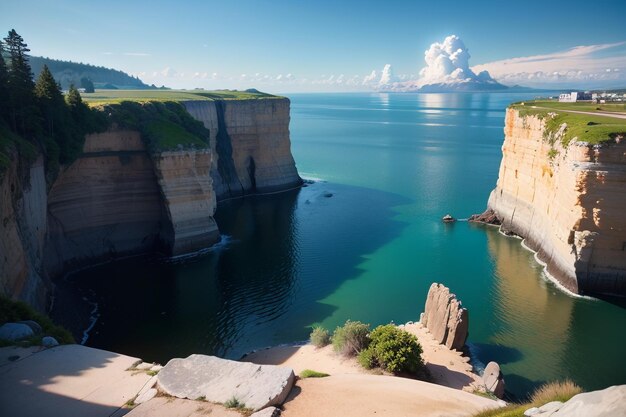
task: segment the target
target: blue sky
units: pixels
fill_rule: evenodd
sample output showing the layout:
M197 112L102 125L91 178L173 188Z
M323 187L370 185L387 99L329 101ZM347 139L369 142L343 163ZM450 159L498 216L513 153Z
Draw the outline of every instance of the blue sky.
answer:
M0 9L0 30L5 32L14 27L25 39L34 54L107 66L138 75L147 82L179 87L238 88L257 86L270 91L301 91L365 89L362 79L374 70L379 72L385 64L391 64L398 80L416 78L424 65L424 51L450 34L459 35L471 54L470 66L482 64L492 73L489 63L523 57L544 56L529 68L542 70L545 57L566 53L563 74L568 68L579 75L559 80L537 77L526 80L528 65L508 79L509 83L550 85L560 81L588 86L592 83L626 85L626 47L620 43L626 41L626 1L529 1L507 2L483 1L441 1L433 2L403 1L137 1L63 1L3 0ZM587 61L603 57L610 68L595 68L566 52L578 46L617 44L609 47L584 50ZM584 67L586 72L611 70L612 77L590 78L580 70ZM500 62L493 71L511 66Z

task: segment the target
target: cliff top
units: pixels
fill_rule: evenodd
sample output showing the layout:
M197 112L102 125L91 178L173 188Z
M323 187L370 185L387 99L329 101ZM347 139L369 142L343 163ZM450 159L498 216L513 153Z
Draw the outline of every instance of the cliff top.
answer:
M593 145L614 141L617 136L626 136L626 104L620 103L597 104L584 102L576 103L566 103L550 100L537 100L511 104L510 108L517 110L521 116L535 116L546 121L546 132L549 136L553 136L565 122L567 126L561 139L562 145L567 146L573 139Z
M119 103L123 101L133 101L137 102L152 101L175 101L204 100L208 101L221 100L245 100L268 99L280 99L285 97L268 94L251 89L246 91L228 90L96 90L95 93L82 93L82 99L91 106Z

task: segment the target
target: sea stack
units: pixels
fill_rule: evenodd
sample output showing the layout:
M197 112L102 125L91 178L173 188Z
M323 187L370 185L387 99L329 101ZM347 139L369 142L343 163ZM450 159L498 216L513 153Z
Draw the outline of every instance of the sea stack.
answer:
M422 315L421 322L431 333L436 340L450 349L461 350L465 344L468 335L469 323L469 315L467 309L462 307L461 302L457 299L455 294L451 294L449 289L442 284L433 283L429 290L425 306L425 311Z

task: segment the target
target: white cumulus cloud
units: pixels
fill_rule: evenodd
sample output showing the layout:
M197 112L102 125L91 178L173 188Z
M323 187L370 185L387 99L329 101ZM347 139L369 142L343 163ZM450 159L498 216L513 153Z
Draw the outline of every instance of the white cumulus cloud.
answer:
M388 85L392 83L397 81L397 79L394 74L392 68L391 64L386 64L383 69L382 72L381 77L378 84L381 86L384 85Z

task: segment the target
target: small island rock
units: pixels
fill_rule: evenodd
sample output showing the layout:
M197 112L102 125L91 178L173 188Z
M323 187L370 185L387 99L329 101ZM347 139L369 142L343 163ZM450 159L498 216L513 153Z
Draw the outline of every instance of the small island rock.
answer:
M485 369L483 376L483 381L487 390L493 393L497 397L501 399L504 395L505 387L505 382L498 363L491 361L493 362L489 362Z

